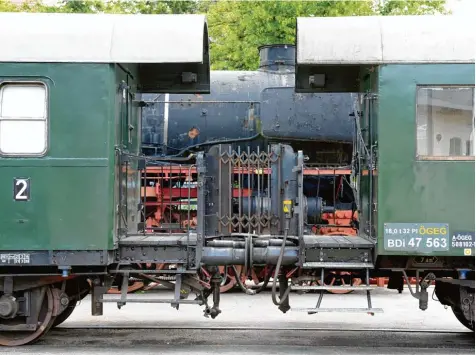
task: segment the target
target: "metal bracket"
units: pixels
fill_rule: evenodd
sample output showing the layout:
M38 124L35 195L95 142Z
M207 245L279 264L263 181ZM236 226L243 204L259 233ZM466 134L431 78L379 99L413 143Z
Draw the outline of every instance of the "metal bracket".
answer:
M127 85L125 81L122 81L119 85L119 90L121 91L125 90L129 90L130 88L131 87Z
M100 285L100 281L98 280L94 280L93 282L94 284L92 288L91 297L91 315L94 316L102 316L103 314L103 306L102 299L103 301L103 296L107 291L108 288Z
M122 276L124 278L122 279L121 292L121 297L119 302L117 302L117 306L119 310L120 309L125 305L126 305L127 294L129 277L129 272L127 271L126 270Z
M198 78L197 74L192 72L182 72L182 83L196 83L198 79Z
M3 292L4 290L4 295L11 295L13 292L13 277L9 276L8 276L4 278L4 287Z
M378 100L378 94L369 92L364 95L364 100Z
M137 169L140 170L145 170L146 166L146 159L142 157L140 157L139 159L138 157L137 164Z
M131 161L130 156L126 153L128 152L122 151L121 151L120 155L121 163L129 163Z

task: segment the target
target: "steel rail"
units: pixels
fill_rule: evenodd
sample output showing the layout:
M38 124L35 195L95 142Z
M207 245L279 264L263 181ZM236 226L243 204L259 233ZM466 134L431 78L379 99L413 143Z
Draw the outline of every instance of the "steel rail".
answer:
M141 330L142 329L156 329L179 330L223 330L227 331L238 330L250 330L273 331L324 331L347 332L383 332L406 333L423 333L456 334L474 334L471 330L465 331L427 329L414 329L400 328L396 329L388 328L370 328L366 329L350 328L343 329L339 328L311 327L265 327L243 326L223 326L219 325L210 327L177 326L163 325L139 325L135 326L107 325L84 325L86 326L70 325L65 324L57 327L58 328L74 330L91 329L91 330L102 329L106 330L123 329Z

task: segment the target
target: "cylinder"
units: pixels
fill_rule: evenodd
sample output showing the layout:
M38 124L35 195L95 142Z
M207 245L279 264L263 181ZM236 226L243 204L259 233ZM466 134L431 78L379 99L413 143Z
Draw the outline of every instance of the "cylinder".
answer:
M244 206L248 206L248 202L250 205L252 215L253 214L265 214L271 212L271 199L267 197L252 196L250 197L242 197L241 200L241 205ZM235 213L239 212L238 211L239 204L237 198L237 201L235 205Z
M216 247L204 247L202 253L202 263L209 265L245 265L245 249L224 248ZM268 264L275 265L279 257L281 246L272 246L265 248L253 248L253 265L264 265ZM283 257L282 265L291 265L296 263L298 259L298 247L286 247Z

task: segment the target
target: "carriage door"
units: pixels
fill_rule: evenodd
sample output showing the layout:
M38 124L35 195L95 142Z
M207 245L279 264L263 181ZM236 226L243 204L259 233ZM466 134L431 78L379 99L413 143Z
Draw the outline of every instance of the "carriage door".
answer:
M376 239L377 215L377 141L377 103L377 89L374 84L376 81L373 75L368 75L364 81L365 93L361 95L360 100L363 113L361 120L361 133L363 140L360 150L361 161L360 174L360 200L361 202L359 219L361 224L361 230L372 239Z
M130 76L125 74L123 79L119 85L118 92L118 99L119 105L118 109L117 136L117 141L120 148L117 167L118 181L116 201L118 201L118 214L116 224L119 236L123 236L128 233L136 233L140 217L140 212L138 208L140 200L140 175L137 157L140 151L140 116L137 103L134 102L134 93L131 87L132 79Z

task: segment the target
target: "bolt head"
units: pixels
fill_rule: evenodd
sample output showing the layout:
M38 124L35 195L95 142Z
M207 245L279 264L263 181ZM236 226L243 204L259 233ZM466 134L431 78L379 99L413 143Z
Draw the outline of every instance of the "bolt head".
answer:
M67 306L69 303L69 301L68 297L61 297L60 302L62 306Z

